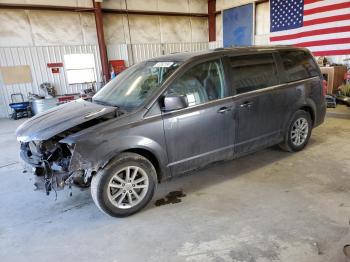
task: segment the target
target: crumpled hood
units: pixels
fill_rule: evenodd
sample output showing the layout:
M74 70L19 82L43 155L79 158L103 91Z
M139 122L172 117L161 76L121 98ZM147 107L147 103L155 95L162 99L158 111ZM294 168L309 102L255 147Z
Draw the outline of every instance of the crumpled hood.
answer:
M60 133L73 127L96 118L107 114L117 110L115 107L101 105L89 102L80 99L75 101L64 104L39 114L25 122L17 128L16 132L17 140L24 142L35 140L46 140Z

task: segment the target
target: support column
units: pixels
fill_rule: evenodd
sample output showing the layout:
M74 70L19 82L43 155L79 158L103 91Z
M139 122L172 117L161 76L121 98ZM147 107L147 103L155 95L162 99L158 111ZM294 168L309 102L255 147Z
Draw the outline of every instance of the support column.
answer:
M208 0L208 16L209 34L209 41L216 41L216 0Z
M102 69L103 77L105 82L109 81L110 78L109 73L108 61L107 56L107 52L105 42L103 26L103 20L101 7L101 3L94 0L92 0L93 2L94 11L95 15L96 27L98 42L100 52Z

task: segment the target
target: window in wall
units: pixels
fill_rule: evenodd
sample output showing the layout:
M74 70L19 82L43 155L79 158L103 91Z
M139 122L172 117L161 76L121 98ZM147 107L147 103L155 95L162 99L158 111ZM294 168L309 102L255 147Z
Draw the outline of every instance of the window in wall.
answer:
M237 93L238 94L252 91L272 86L278 84L278 78L277 71L272 54L254 54L252 55L236 56L230 58L230 62L232 69L233 88L235 88Z
M66 73L68 81L68 84L89 83L96 81L95 66L95 62L94 55L92 54L70 54L64 56L65 66Z
M311 56L311 55L306 52L302 51L282 51L280 52L284 67L287 74L287 78L289 82L295 81L311 77L318 75L318 68Z
M213 60L215 61L206 62L195 66L189 70L183 75L173 83L168 92L169 94L184 95L186 96L188 100L189 106L197 105L203 103L214 100L219 99L224 97L224 79L222 67L220 60Z

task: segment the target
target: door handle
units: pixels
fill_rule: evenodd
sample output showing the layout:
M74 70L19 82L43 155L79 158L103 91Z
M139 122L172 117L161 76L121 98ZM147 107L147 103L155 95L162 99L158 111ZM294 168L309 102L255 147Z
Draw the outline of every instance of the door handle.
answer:
M240 106L240 108L250 108L253 104L253 102L245 101L247 102L242 103Z
M221 114L226 112L231 111L232 107L221 107L217 112L217 113L221 113Z

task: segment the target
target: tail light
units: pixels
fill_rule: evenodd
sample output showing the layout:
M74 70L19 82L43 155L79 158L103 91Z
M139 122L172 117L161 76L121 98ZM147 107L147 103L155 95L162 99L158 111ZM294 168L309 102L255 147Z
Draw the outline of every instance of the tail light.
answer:
M322 80L322 93L323 97L325 97L327 93L327 81L326 80Z

